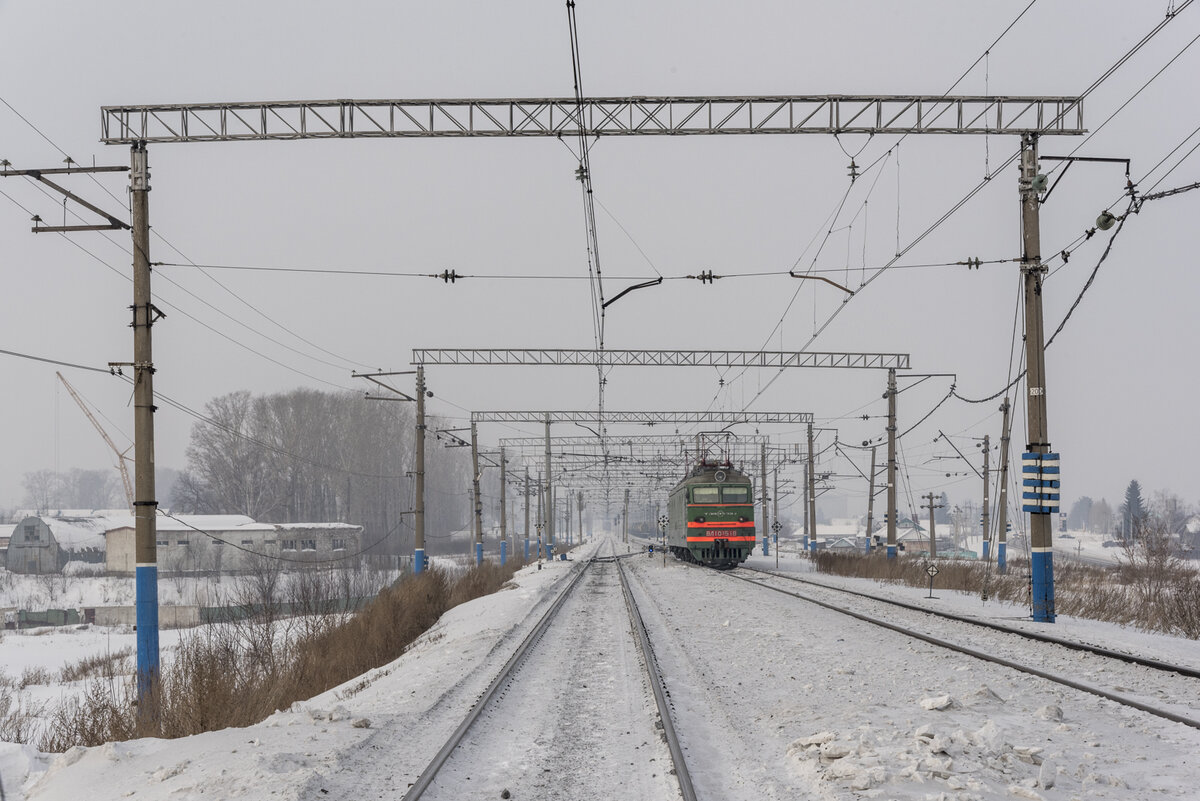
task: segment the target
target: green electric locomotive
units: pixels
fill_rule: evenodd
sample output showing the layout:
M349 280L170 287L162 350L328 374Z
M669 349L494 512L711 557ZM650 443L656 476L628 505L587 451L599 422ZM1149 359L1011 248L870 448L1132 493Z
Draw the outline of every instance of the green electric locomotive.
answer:
M754 515L753 485L750 479L727 462L720 464L703 461L694 467L690 475L673 488L669 495L667 545L677 558L720 569L731 569L744 561L755 546L756 534Z

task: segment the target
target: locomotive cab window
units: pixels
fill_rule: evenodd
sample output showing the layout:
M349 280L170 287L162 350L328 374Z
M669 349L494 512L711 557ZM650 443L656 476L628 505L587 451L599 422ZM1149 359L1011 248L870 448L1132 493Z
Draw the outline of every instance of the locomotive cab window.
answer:
M749 503L749 488L745 486L726 486L721 488L722 497L723 503Z
M719 503L720 499L720 489L717 487L694 487L692 490L692 502L697 503L709 504L712 503Z

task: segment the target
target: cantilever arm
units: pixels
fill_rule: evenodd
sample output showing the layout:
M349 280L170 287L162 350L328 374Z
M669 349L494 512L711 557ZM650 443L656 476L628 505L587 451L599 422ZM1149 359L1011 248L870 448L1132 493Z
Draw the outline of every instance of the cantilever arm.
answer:
M830 279L823 276L807 274L798 274L793 270L789 270L789 275L794 278L803 279L812 279L822 281L842 290L852 297L855 293L854 291Z

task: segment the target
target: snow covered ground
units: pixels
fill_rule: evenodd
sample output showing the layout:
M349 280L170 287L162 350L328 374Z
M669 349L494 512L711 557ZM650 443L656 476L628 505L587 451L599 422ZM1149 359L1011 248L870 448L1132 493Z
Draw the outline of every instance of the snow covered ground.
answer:
M742 799L1072 799L1197 798L1200 732L1101 699L947 652L750 585L657 556L631 558L634 585L671 697L701 798ZM6 801L109 799L399 797L445 740L578 562L570 561L523 569L511 588L451 610L399 660L255 725L170 741L147 739L46 756L27 746L0 745L0 781ZM589 760L615 765L632 760L629 743L554 726L554 739L574 736L589 745L584 751L550 747L515 756L511 745L484 744L480 769L495 778L539 764L548 775L543 789L524 798L594 798L553 779L561 771L586 769ZM116 644L118 636L91 630L32 645L39 637L9 632L0 643L0 665L37 663L51 669ZM595 727L596 690L587 679L544 665L523 671L517 681L541 706L531 707L530 730L543 718L532 710L557 705L581 712L581 725ZM1200 644L1062 617L1052 633L1200 664ZM1024 609L936 591L938 604L1023 625ZM562 653L591 648L596 617L577 611L562 638ZM821 576L821 580L917 599L920 590ZM606 595L620 590L598 581L590 602L608 619L622 614ZM785 556L780 566L804 572L807 562ZM626 704L641 705L641 687L629 686ZM774 569L774 557L751 560Z

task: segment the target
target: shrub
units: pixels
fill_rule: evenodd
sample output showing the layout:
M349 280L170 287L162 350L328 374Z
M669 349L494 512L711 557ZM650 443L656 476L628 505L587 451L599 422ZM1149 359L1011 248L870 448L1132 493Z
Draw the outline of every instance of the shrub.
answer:
M233 726L246 726L398 658L414 640L430 629L442 614L454 606L500 589L512 576L519 564L514 562L502 567L489 563L464 572L456 581L437 568L409 577L383 590L357 614L327 613L335 622L330 625L301 624L292 639L280 636L278 610L269 605L262 616L207 627L182 639L153 693L150 706L158 708L155 720L139 719L131 684L108 681L99 674L114 668L120 655L114 655L106 668L102 663L70 666L71 676L91 676L83 695L59 705L39 746L44 751L52 752L140 736L180 737Z

